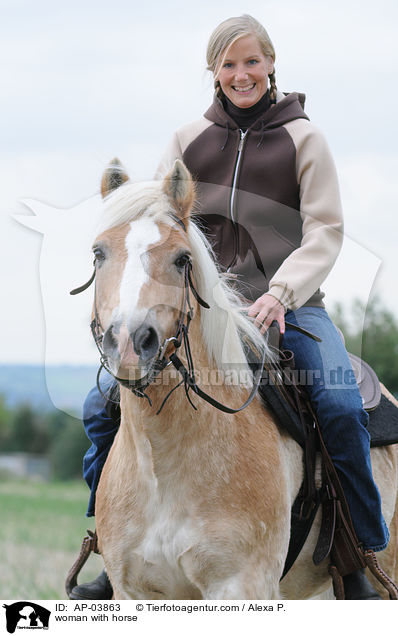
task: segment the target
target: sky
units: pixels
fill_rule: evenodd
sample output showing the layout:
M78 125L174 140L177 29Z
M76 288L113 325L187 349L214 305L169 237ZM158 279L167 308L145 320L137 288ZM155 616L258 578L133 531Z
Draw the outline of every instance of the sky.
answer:
M392 0L360 1L275 0L178 2L90 1L0 0L0 170L0 225L2 288L3 295L0 363L94 364L97 356L88 330L91 296L68 297L69 289L85 281L90 275L91 254L80 256L89 237L79 235L96 214L100 177L109 160L118 155L134 181L151 179L165 146L176 128L201 116L212 100L212 78L206 70L205 53L209 35L218 23L229 16L250 13L266 26L276 50L276 79L279 90L306 93L306 112L327 138L338 170L345 217L345 244L335 268L324 285L328 309L339 299L347 305L357 296L365 302L374 294L398 316L396 281L398 251L397 240L398 162L396 106L398 89L397 3ZM58 210L50 223L54 233L50 249L48 236L19 224L13 216L34 214L21 200L38 201ZM66 297L80 324L61 313Z

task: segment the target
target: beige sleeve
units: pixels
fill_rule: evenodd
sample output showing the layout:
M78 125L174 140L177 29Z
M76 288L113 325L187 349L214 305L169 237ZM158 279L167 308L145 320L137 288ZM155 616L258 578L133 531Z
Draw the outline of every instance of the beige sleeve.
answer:
M190 143L210 126L212 125L212 122L202 117L201 119L185 125L176 131L173 135L160 161L154 177L156 180L163 178L172 167L176 159L183 159L183 154Z
M180 142L177 131L173 135L162 156L159 164L155 173L154 179L159 180L163 178L172 167L176 159L182 159L182 151Z
M271 280L268 293L276 298L288 309L296 309L302 306L314 293L324 281L335 263L343 242L343 221L338 182L335 166L329 148L322 134L307 120L296 120L284 125L296 146L296 157L297 177L300 188L300 213L303 220L301 245L290 254L281 265Z

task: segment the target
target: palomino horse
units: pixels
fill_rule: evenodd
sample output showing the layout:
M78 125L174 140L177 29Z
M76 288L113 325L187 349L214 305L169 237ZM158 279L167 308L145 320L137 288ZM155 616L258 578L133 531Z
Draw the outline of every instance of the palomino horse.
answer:
M99 546L117 599L241 599L308 598L326 591L330 584L326 562L315 568L311 559L320 524L317 519L298 560L280 584L289 542L291 507L301 485L303 474L302 449L281 430L256 396L247 408L235 414L223 413L182 386L170 393L180 382L175 369L160 363L175 350L177 336L189 322L191 357L180 348L178 354L186 365L193 361L197 380L215 399L237 410L251 390L244 348L248 345L261 354L267 344L244 312L244 304L228 286L216 268L205 239L190 218L195 192L190 174L179 160L163 181L138 185L124 182L129 179L121 169L111 168L104 174L102 184L105 206L99 233L93 248L96 261L96 287L93 317L94 332L111 373L122 380L120 388L121 424L104 468L97 493L96 518ZM391 577L396 578L398 561L397 446L372 450L374 475L382 494L384 515L392 533L389 548L380 556L380 563ZM129 380L136 388L142 400L128 388ZM234 381L245 370L243 382Z

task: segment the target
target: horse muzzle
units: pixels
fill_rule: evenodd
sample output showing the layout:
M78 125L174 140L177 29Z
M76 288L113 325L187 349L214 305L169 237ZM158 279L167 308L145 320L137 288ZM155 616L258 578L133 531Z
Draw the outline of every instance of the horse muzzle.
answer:
M160 346L160 339L156 328L148 322L144 322L136 328L130 331L124 323L114 321L104 333L103 342L103 349L109 366L112 372L122 378L131 379L141 376L146 370L148 364L158 353Z

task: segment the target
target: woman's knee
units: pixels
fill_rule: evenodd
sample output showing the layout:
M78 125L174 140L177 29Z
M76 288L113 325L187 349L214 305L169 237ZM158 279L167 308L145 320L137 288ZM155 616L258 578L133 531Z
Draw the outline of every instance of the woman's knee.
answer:
M103 410L105 406L106 402L104 397L99 391L97 385L91 389L86 398L83 405L83 420L86 421L91 418L95 416Z
M369 421L369 417L367 413L363 408L362 400L358 388L350 390L327 390L319 393L316 397L314 405L319 419L321 428L330 428L336 435L343 434L347 431L349 432L366 430Z

